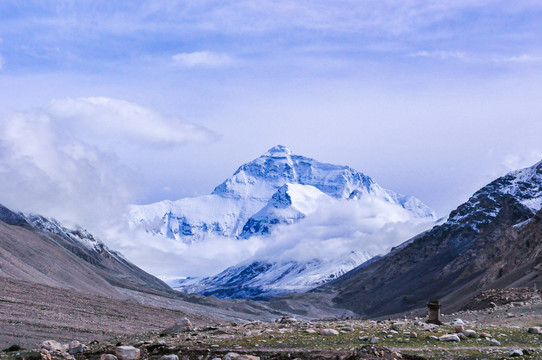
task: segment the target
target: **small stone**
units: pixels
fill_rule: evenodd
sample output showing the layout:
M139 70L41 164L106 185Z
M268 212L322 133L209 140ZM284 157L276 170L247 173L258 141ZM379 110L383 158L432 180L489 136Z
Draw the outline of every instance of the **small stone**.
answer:
M346 333L351 333L355 331L355 329L351 327L344 327L340 329L342 331Z
M528 329L528 333L537 334L542 334L542 327L531 327Z
M132 346L117 346L115 350L115 354L119 360L136 360L140 358L140 349L136 348Z
M103 354L100 356L100 360L118 360L116 356L111 354Z
M428 337L428 339L437 341L440 339L436 336L432 335Z
M369 342L372 344L374 344L378 343L379 338L377 337L372 337Z
M465 324L465 322L463 320L458 318L459 319L454 319L453 324L454 325L460 325L464 326Z
M480 334L481 337L486 338L491 338L491 335L489 333L483 332Z
M464 329L463 334L466 336L470 338L476 338L477 334L476 331L472 330L465 330Z
M520 357L524 355L522 350L520 349L511 349L509 353L509 357Z
M235 353L231 352L227 354L226 354L224 358L224 360L260 360L260 358L256 356L248 355L242 355Z
M460 324L456 324L455 326L454 324L454 329L456 333L462 333L464 330L464 326Z
M460 340L460 338L455 334L447 334L439 337L440 342L441 341L450 342L459 342Z
M80 341L74 340L69 343L68 347L69 351L68 349L69 354L73 355L74 354L80 353L84 351L84 345L79 342Z
M458 333L457 336L462 340L468 339L467 338L467 336L463 333Z
M410 338L417 338L418 336L418 334L416 332L412 331L411 331L409 335Z
M360 336L359 339L361 341L365 341L369 340L369 337L367 336Z
M309 329L305 330L306 333L311 334L315 334L317 331L316 330L311 328L312 329Z
M340 334L339 333L337 330L333 329L321 329L320 332L321 335L331 336L335 336Z
M501 344L498 340L494 339L490 339L490 345L493 346L500 346Z
M288 324L297 323L298 321L294 317L288 316L284 316L278 321L283 324Z
M40 345L40 349L45 349L51 352L55 351L60 352L64 352L66 349L66 347L57 341L53 340L45 340L47 341L43 341Z
M164 355L159 358L161 360L179 360L178 356L174 354L170 354L168 355Z

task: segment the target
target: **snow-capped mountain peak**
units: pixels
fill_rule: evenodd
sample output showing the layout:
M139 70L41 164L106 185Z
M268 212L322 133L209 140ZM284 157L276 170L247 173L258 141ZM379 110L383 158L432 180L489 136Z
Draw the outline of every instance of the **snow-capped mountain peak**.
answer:
M290 149L283 145L276 145L267 151L264 155L264 156L275 157L286 157L291 155L292 153Z
M285 201L287 197L302 196L289 204L292 217L288 217L286 212L282 211L284 216L274 219L269 218L269 225L292 223L304 217L309 210L306 206L315 207L314 203L325 195L332 198L357 200L369 195L382 199L387 202L399 205L410 212L414 218L436 219L433 211L416 198L397 194L378 185L370 177L347 166L324 163L304 156L294 154L283 145L276 145L259 157L239 167L233 175L215 188L211 195L174 201L167 201L141 206L133 206L130 213L131 223L135 226L141 226L149 233L176 239L188 243L202 241L207 234L231 237L245 237L262 231L249 230L256 220L260 221L267 211L275 212L281 207L276 201Z
M542 208L542 161L523 169L513 171L493 181L473 194L469 200L460 206L450 214L447 226L456 225L465 226L477 230L482 226L489 224L496 217L503 206L503 199L508 196L517 199L519 203L529 209L533 214Z
M250 252L240 253L237 263L244 260L250 263L241 265L229 262L229 268L219 275L199 281L192 279L182 284L205 294L207 288L217 286L224 290L223 295L241 288L238 280L249 281L250 276L254 276L250 292L266 293L269 288L274 293L295 290L306 290L336 277L404 240L401 236L421 227L430 226L436 217L433 211L416 198L402 195L383 188L366 175L348 166L325 163L294 153L284 146L276 145L255 159L240 166L234 174L216 187L210 195L131 207L130 218L132 226L143 230L154 237L153 242L164 237L190 245L208 240L212 243L224 240L225 245L255 237L262 237L252 242L252 258ZM369 245L371 234L387 226L386 235ZM350 245L333 247L326 251L323 247L344 239ZM279 249L280 261L267 252L274 245ZM315 243L300 251L294 246L305 246L306 237ZM175 277L199 276L193 273L178 273ZM299 224L308 224L311 234L302 228ZM281 252L291 246L287 256ZM402 230L393 230L396 225ZM274 236L282 237L279 241Z

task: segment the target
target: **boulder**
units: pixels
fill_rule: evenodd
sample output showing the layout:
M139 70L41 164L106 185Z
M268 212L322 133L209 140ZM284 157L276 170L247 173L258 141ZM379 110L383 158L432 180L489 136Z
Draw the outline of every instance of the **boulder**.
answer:
M452 342L460 342L460 338L455 334L446 334L439 337L440 342L441 341Z
M285 324L290 324L299 322L293 317L289 316L283 316L279 321L280 323Z
M50 352L56 351L59 352L64 352L66 351L66 347L59 342L54 340L44 340L40 345L40 349L44 349Z
M465 322L461 319L457 318L459 319L454 319L452 323L455 327L455 325L460 325L464 326L465 324Z
M190 331L194 328L192 324L188 318L184 317L184 318L180 319L175 325L163 331L163 334L167 335L171 335Z
M115 355L109 354L103 354L100 356L100 360L118 360L118 359Z
M470 338L476 338L477 336L477 335L476 331L472 330L465 330L464 329L463 334L466 336Z
M230 352L224 356L224 360L260 360L260 358L256 356L241 354Z
M464 330L464 326L460 324L456 324L455 326L454 324L454 329L456 333L462 333Z
M72 341L71 341L68 346L68 353L72 355L83 352L85 347L83 344L76 340Z
M321 329L320 332L321 335L331 336L335 336L340 334L339 333L337 330L333 329L326 328L328 329Z
M159 360L179 360L178 356L174 354L170 354L168 355L164 355L159 358Z
M345 333L350 333L355 332L355 329L351 327L342 327L340 330Z
M136 360L140 358L140 349L136 348L132 346L117 346L115 350L115 354L119 360Z
M511 349L509 352L509 357L522 357L524 354L522 350L520 349Z
M493 346L500 346L501 344L498 340L494 339L490 339L490 345Z
M537 334L542 334L542 327L531 327L528 329L528 333Z

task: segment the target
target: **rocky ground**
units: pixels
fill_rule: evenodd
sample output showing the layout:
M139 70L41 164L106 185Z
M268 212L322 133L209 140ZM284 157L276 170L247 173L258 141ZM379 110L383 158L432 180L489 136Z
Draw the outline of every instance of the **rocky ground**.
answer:
M107 340L92 341L83 346L76 342L54 350L49 343L38 345L36 350L19 350L1 353L0 360L35 359L115 360L114 355L120 360L145 359L168 360L201 359L246 360L269 359L496 359L515 357L527 359L542 359L542 301L537 297L532 297L522 302L513 302L503 305L496 304L481 310L469 310L443 315L443 325L426 324L423 318L409 317L385 320L338 319L302 321L287 317L271 322L218 323L196 319L190 323L177 313L170 313L165 316L177 316L177 326L166 330L149 330L143 327L138 335L115 336Z
M14 344L26 347L36 347L39 342L52 337L61 341L67 341L75 339L82 341L90 341L94 339L107 339L125 334L152 331L157 331L174 323L175 319L185 316L184 312L170 309L158 308L139 304L133 301L120 300L76 291L16 280L2 278L0 282L0 344L2 348ZM193 320L197 324L209 323L208 317L191 315Z

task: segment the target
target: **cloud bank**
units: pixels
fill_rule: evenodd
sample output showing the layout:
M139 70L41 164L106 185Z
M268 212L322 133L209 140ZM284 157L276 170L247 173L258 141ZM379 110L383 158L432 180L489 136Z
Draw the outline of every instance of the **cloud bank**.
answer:
M138 157L137 150L152 146L181 146L187 143L212 141L216 136L210 131L200 126L183 123L177 119L166 117L152 110L127 101L101 97L54 100L49 105L35 110L7 115L2 118L0 124L0 203L16 210L39 213L73 224L79 224L99 231L115 223L134 199L134 192L138 184L139 170L127 166L124 158L119 155L122 148L130 144L131 156Z
M108 237L116 240L115 247L137 264L141 265L148 271L164 278L175 278L187 276L201 277L215 275L228 267L253 259L276 261L307 261L313 259L332 260L356 250L364 250L373 256L386 253L393 247L407 240L434 224L429 221L413 220L410 214L401 207L370 196L357 200L340 200L329 198L322 199L316 211L297 223L275 227L269 236L253 236L248 239L236 239L217 236L210 236L201 242L188 245L178 241L161 237L159 241L154 237L141 231L133 231L120 227L111 231Z

